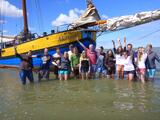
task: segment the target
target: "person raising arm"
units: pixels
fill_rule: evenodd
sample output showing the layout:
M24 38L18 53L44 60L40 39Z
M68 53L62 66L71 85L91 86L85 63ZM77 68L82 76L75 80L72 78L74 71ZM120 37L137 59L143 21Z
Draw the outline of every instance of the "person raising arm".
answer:
M20 63L20 72L19 73L22 84L25 85L26 83L26 79L27 77L30 82L31 83L35 82L34 81L32 69L33 67L32 52L33 51L30 51L26 54L19 54L17 51L16 45L15 47L14 45L14 49L16 57L20 58L21 62Z
M117 70L116 74L117 72L117 77L118 79L122 78L123 80L124 76L124 66L123 61L124 63L124 58L123 51L124 51L121 44L120 39L118 39L118 45L119 45L117 49L116 50L116 46L114 40L112 40L113 46L113 50L115 55L116 63L116 72Z
M90 74L92 78L95 78L96 67L97 57L97 53L95 49L95 46L92 44L89 45L89 48L86 47L77 39L78 42L83 48L86 52L88 59L89 57L90 67Z

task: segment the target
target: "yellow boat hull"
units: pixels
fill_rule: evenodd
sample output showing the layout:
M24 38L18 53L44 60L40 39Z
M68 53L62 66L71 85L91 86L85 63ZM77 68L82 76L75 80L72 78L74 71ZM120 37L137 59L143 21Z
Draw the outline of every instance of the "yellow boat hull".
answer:
M18 45L17 44L17 49L18 53L22 54L26 53L30 50L34 51L33 52L33 54L43 54L43 49L45 48L49 48L50 53L52 54L54 53L56 48L60 48L62 53L63 52L69 49L68 48L69 44L75 44L75 46L79 46L79 50L83 50L82 49L79 45L77 41L78 40L80 40L87 48L89 45L90 44L95 44L96 42L96 31L83 30L85 31L72 30L74 31L66 31L59 33L51 34L43 37L37 38L33 40L25 42L26 43L22 43ZM0 65L16 65L20 62L19 61L14 63L13 61L14 61L18 60L15 57L14 47L13 46L11 47L5 48L1 50ZM13 59L15 60L12 60ZM8 62L5 62L6 61Z

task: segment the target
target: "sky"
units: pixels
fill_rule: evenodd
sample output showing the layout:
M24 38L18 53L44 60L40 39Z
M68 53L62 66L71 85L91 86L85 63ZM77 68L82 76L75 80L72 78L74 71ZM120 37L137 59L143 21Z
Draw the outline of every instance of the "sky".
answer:
M27 0L27 10L29 29L34 33L42 34L44 30L49 33L53 29L57 26L70 23L77 18L83 13L86 8L86 0ZM99 37L97 39L97 46L104 46L104 48L111 48L112 45L111 40L117 40L118 37L123 41L124 36L127 37L127 43L133 43L134 47L145 46L149 43L152 43L156 47L160 47L160 31L156 33L160 27L160 20L146 24L140 25L136 27L131 28L115 32L108 32L104 33ZM102 19L105 19L125 15L132 15L139 12L155 10L160 9L160 0L132 0L134 1L128 0L92 0L97 9ZM7 35L17 35L23 28L22 9L21 0L0 0L0 29L1 31L3 26L3 33Z

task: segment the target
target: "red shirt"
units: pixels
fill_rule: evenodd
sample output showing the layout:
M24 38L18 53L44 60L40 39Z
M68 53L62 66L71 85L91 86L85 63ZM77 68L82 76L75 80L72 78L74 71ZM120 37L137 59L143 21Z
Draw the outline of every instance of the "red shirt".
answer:
M91 65L95 65L97 61L97 52L95 51L92 52L88 49L86 49L87 56L89 59Z

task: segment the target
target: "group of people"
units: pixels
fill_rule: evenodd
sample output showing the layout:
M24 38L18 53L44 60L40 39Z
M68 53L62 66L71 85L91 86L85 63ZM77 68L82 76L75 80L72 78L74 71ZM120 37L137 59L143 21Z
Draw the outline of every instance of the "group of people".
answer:
M47 48L44 49L44 54L42 55L32 55L32 51L29 51L28 54L18 54L16 47L15 48L15 55L21 59L20 70L20 77L23 85L27 84L26 83L26 77L32 83L34 82L33 73L32 71L34 66L33 65L33 58L39 58L41 61L41 63L38 70L38 80L40 81L44 78L48 80L49 80L50 72L52 67L56 79L63 80L67 80L74 77L74 78L79 79L96 79L105 78L114 79L116 75L118 79L123 79L125 78L130 81L137 80L139 79L142 83L145 83L146 79L151 79L153 80L155 75L156 69L156 65L155 61L157 60L160 64L160 59L157 54L153 51L152 50L152 45L148 44L146 48L140 47L136 50L133 50L133 48L132 44L126 44L126 38L124 38L124 45L123 47L119 38L118 40L118 44L117 48L114 40L112 40L113 44L113 49L114 50L110 49L106 52L105 52L103 47L102 46L96 50L95 46L92 44L90 44L88 49L86 46L84 46L80 41L76 41L82 46L84 50L80 53L77 47L78 46L73 46L72 43L69 47L69 51L65 51L64 53L61 53L60 49L56 48L56 53L52 55L50 55Z
M126 44L126 38L124 38L124 46L123 48L120 39L118 39L118 45L117 49L114 40L113 42L113 49L115 57L116 63L116 69L118 78L124 78L125 75L127 79L128 80L130 81L138 79L141 80L142 84L143 82L144 84L147 79L154 80L155 75L156 71L156 61L160 63L160 59L156 53L152 50L152 45L150 44L147 45L146 49L146 51L144 47L138 47L138 49L134 51L133 48L132 44Z

